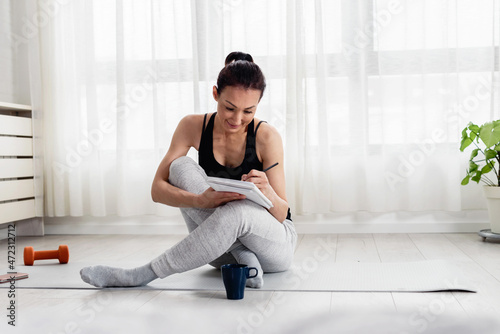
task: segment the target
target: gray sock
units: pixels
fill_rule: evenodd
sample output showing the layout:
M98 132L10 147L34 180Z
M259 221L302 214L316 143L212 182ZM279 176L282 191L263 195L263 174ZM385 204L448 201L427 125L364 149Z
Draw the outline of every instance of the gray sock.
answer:
M115 268L113 267L97 265L83 268L80 272L81 277L84 282L97 287L133 287L146 285L158 277L152 269L150 262L144 266L130 269Z
M264 285L263 276L263 271L259 261L255 254L247 248L242 245L229 252L232 254L239 264L245 264L249 267L253 267L257 268L258 272L257 276L253 278L247 279L246 284L247 287L256 288L260 288ZM251 274L255 273L251 270Z

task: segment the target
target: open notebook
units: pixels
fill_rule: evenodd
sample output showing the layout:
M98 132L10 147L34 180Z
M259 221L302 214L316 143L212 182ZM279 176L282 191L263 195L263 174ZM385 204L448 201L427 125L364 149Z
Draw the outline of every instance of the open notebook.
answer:
M272 202L258 189L256 185L250 182L243 181L223 178L213 177L208 177L207 182L213 189L217 191L234 192L245 195L247 199L248 199L268 209L273 207Z

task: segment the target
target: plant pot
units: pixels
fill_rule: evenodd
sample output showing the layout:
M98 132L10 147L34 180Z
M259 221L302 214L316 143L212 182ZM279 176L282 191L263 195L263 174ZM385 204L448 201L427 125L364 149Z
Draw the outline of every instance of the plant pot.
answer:
M494 186L483 186L483 190L487 200L488 206L489 216L490 220L491 232L495 233L500 234L500 187Z

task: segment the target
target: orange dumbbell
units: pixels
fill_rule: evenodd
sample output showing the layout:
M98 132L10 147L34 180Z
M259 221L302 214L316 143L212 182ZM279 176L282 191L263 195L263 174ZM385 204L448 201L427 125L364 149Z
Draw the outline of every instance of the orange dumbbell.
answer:
M34 251L33 247L25 247L24 252L24 261L25 265L29 266L33 265L35 260L58 259L61 264L66 264L69 260L69 249L67 245L60 245L58 250L52 250Z

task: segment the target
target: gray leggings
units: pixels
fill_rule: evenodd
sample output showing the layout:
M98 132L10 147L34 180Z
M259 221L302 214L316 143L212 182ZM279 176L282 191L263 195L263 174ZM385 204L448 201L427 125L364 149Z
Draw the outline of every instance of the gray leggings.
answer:
M189 229L189 235L178 243L153 260L151 264L154 271L158 277L163 278L174 273L178 273L190 270L209 263L216 267L226 263L236 263L235 259L229 252L237 247L246 247L256 255L264 272L277 272L287 270L292 263L297 237L293 224L289 219L280 224L265 208L246 199L230 202L213 209L189 208L182 208L181 212ZM200 194L209 188L204 170L194 161L190 157L183 156L173 161L170 168L169 183L177 187L193 193Z

